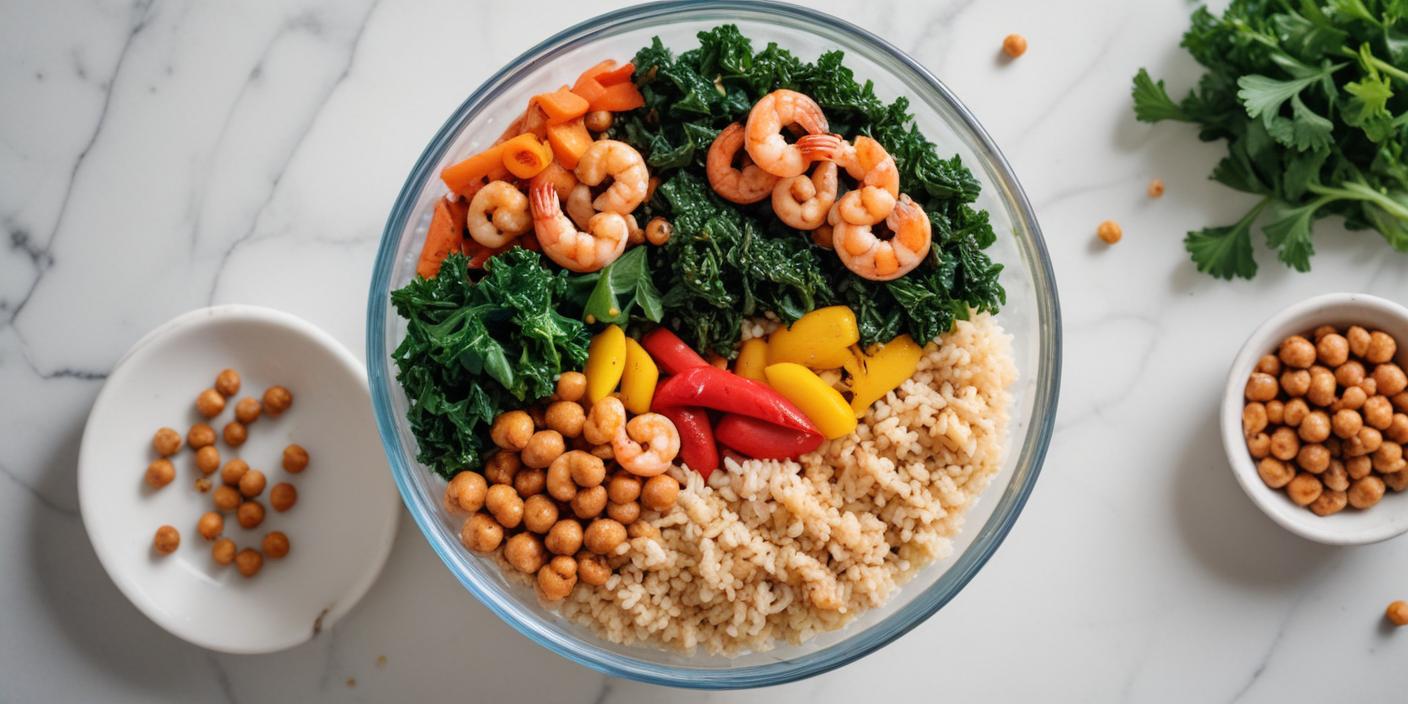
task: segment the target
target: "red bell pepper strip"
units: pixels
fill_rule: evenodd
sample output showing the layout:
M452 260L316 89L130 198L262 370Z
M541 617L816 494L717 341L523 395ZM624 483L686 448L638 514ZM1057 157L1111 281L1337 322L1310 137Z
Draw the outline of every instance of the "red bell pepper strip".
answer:
M718 440L727 447L749 457L757 459L790 459L815 450L824 440L819 433L804 433L767 422L753 417L731 413L720 418L715 431Z
M680 459L691 469L697 472L707 481L711 473L721 465L714 433L707 413L704 409L692 407L667 407L654 409L674 423L680 437Z
M821 434L814 423L791 402L766 385L711 366L689 368L672 375L658 386L652 405L656 408L701 406L710 409L749 416L805 434Z
M708 362L671 331L661 326L645 335L641 340L641 344L666 374L677 374L688 368L709 366Z

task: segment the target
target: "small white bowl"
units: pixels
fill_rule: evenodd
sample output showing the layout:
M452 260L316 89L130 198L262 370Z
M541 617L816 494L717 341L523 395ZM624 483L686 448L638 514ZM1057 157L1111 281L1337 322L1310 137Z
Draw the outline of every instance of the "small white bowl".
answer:
M98 558L119 589L149 618L175 635L202 647L230 653L268 653L304 643L349 611L371 585L389 553L396 529L399 502L375 430L364 367L327 333L290 314L253 306L227 305L193 311L177 317L144 336L117 364L90 411L79 456L78 485L82 518ZM267 487L259 499L266 507L266 520L252 531L241 528L232 513L225 515L224 535L241 547L258 547L264 534L276 529L288 534L292 550L283 560L265 559L262 570L252 579L241 578L233 565L219 566L211 558L211 544L196 532L197 519L212 508L211 495L193 488L200 473L183 438L192 424L203 419L194 412L194 399L227 366L242 374L242 388L220 416L208 422L216 431L221 464L237 455L266 474L268 487L286 480L298 489L297 503L284 514L269 508ZM262 416L248 427L248 441L235 451L218 439L238 397L258 396L275 383L291 389L294 405L279 417ZM155 430L166 425L182 433L183 447L173 459L177 479L155 491L144 485L144 469L156 456L150 445ZM292 442L306 447L312 459L307 469L293 476L281 468L282 449ZM174 525L182 535L178 550L159 556L152 547L153 533L162 523ZM210 476L213 487L221 484L218 470Z
M1408 368L1408 309L1390 301L1366 294L1335 293L1315 297L1290 306L1269 319L1253 332L1231 366L1221 412L1222 436L1234 475L1253 502L1281 527L1310 540L1331 545L1361 545L1386 540L1408 531L1408 493L1398 494L1390 490L1380 503L1368 510L1362 511L1349 507L1331 516L1321 517L1291 502L1283 490L1272 489L1263 482L1248 451L1242 429L1245 385L1258 359L1265 354L1275 353L1281 341L1293 334L1309 335L1317 326L1328 324L1342 328L1354 324L1388 333L1400 343L1395 362Z

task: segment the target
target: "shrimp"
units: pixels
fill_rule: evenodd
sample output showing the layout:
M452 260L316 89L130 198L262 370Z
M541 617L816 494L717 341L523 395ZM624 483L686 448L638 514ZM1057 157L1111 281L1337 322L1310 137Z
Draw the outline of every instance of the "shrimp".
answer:
M600 186L608 176L613 182L591 202L596 211L614 213L625 216L630 213L644 201L648 186L649 173L641 154L628 144L615 140L599 140L593 143L580 158L575 170L578 181L589 188Z
M777 184L778 178L754 164L745 151L742 168L734 168L733 162L744 141L744 129L737 121L723 129L713 141L707 154L706 173L710 184L714 191L725 199L738 204L751 204L767 198Z
M781 132L784 128L796 124L812 135L826 133L830 127L819 105L805 94L786 89L779 89L762 97L751 109L746 123L745 146L754 163L765 171L782 178L789 178L804 173L810 160L799 145L787 143Z
M610 212L593 215L584 231L580 231L562 211L559 200L551 184L545 180L532 185L531 196L532 221L536 235L544 253L560 266L579 273L597 271L619 257L627 245L628 225L623 216Z
M469 205L466 220L467 229L473 240L482 246L493 249L505 246L516 238L529 230L533 223L529 215L528 200L516 187L506 181L492 181L476 192Z
M866 136L857 137L853 144L834 134L821 135L808 135L798 139L798 145L807 153L817 158L836 162L852 178L856 179L861 197L846 204L845 219L854 224L878 224L888 216L899 196L899 175L895 161L878 141Z
M623 435L626 424L626 412L623 402L615 396L607 396L595 402L588 413L583 426L583 438L592 445L602 445L612 442L618 435Z
M818 162L809 178L806 174L780 180L773 190L771 200L773 211L788 226L805 231L815 230L825 224L830 210L836 200L838 184L837 165L831 162Z
M672 464L680 449L680 436L674 424L665 416L655 413L645 413L632 418L612 440L612 448L616 462L630 473L642 477L650 477L664 473Z
M579 229L585 229L593 216L598 212L593 204L590 187L579 183L571 189L566 199L565 211L569 217ZM645 241L644 231L639 225L633 214L624 214L628 233L628 246L635 246ZM575 176L573 180L576 183Z
M898 278L914 269L930 252L932 241L931 225L923 209L906 195L901 195L890 215L884 221L893 234L891 238L882 240L873 233L871 225L851 223L842 218L833 225L835 252L844 265L853 272L869 280L886 281Z

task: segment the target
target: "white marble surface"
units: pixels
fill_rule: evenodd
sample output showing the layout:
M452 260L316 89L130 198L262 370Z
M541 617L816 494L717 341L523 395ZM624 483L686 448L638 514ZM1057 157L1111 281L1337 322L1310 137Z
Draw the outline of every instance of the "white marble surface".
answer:
M1223 283L1195 274L1182 252L1181 235L1192 226L1236 220L1246 200L1205 180L1219 148L1198 143L1189 128L1136 125L1128 107L1129 77L1143 64L1183 89L1197 74L1176 45L1191 5L1183 0L822 2L820 7L879 32L927 64L964 99L1007 152L1036 208L1055 262L1066 326L1065 377L1057 434L1036 493L1005 545L958 599L906 637L848 668L793 685L724 697L605 679L540 649L500 622L458 587L406 518L384 575L353 613L324 636L287 653L256 657L214 655L168 636L126 602L100 569L77 516L74 465L82 421L106 371L140 334L178 312L210 303L241 302L281 307L320 324L361 356L367 275L386 212L412 162L445 115L491 71L552 31L609 8L599 0L542 3L366 2L205 3L5 0L0 15L0 452L0 701L537 701L627 704L662 700L854 701L882 688L908 700L1301 701L1352 693L1360 701L1401 700L1408 687L1408 635L1384 629L1379 614L1390 599L1408 597L1408 539L1357 549L1329 549L1289 536L1256 511L1233 483L1216 437L1214 415L1223 373L1248 328L1287 303L1328 290L1359 290L1408 299L1408 257L1394 256L1374 236L1323 228L1313 274L1293 275L1267 261L1256 282ZM1014 30L1030 37L1030 54L1009 66L995 59L1001 36ZM1125 241L1111 250L1092 242L1094 225L1109 216L1125 224ZM1143 196L1153 176L1169 185L1161 201Z

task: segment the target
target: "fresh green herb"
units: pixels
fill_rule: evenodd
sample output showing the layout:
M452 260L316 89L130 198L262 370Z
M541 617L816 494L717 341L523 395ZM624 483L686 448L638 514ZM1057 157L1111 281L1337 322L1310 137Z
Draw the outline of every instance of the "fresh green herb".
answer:
M587 297L581 302L584 319L605 324L626 324L638 305L640 310L639 315L650 322L659 323L664 313L658 291L653 282L648 264L646 247L638 246L630 249L601 271L572 277L572 288L577 292L588 291Z
M1253 278L1257 269L1251 242L1252 227L1266 214L1262 233L1283 264L1307 272L1314 249L1311 236L1315 220L1332 215L1342 216L1349 230L1376 229L1395 250L1408 252L1408 165L1403 158L1408 139L1408 4L1400 0L1233 0L1221 17L1199 7L1181 44L1209 71L1181 102L1170 98L1163 84L1141 69L1134 79L1133 95L1136 118L1148 122L1174 120L1198 124L1203 141L1227 140L1229 153L1213 170L1212 179L1261 198L1237 224L1189 232L1184 243L1199 270L1221 278Z
M464 255L455 252L445 259L438 275L429 280L418 278L390 294L399 315L407 320L406 335L393 354L398 376L410 403L408 418L419 445L419 460L447 478L463 467L477 467L483 457L485 437L495 415L551 394L560 372L581 368L587 356L588 332L570 305L564 305L569 283L565 272L546 269L537 253L516 247L487 261L484 277L472 282Z

